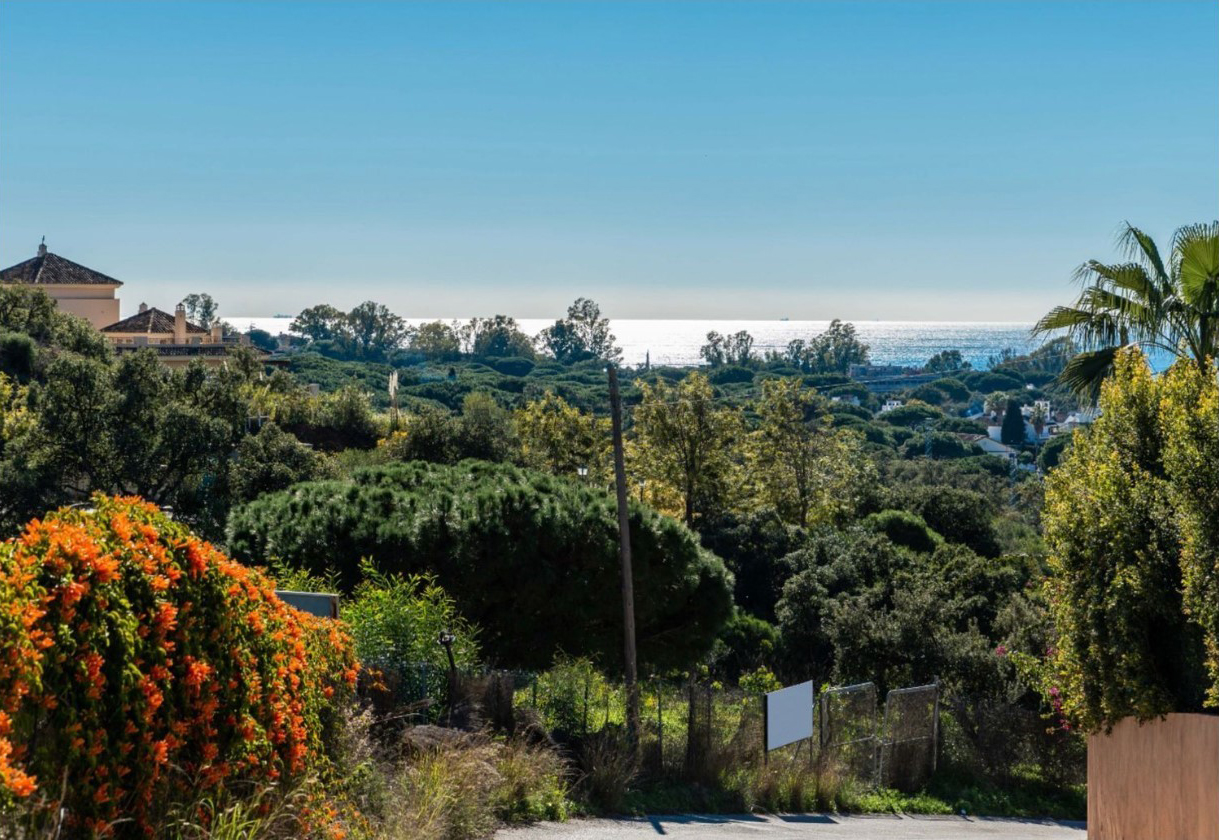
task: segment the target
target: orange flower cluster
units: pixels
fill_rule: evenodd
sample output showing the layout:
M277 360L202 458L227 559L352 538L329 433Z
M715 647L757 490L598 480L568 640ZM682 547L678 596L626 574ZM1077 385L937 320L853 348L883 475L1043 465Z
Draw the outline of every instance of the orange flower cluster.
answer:
M0 545L0 802L33 795L41 780L69 778L68 802L46 802L50 810L65 804L82 828L106 834L112 824L148 833L148 816L168 799L217 788L237 778L264 781L301 775L317 757L320 731L336 697L351 693L358 675L351 644L342 624L301 614L275 597L270 579L233 561L140 499L95 496L95 511L63 510L29 524L21 536ZM58 794L57 782L42 789L46 798Z

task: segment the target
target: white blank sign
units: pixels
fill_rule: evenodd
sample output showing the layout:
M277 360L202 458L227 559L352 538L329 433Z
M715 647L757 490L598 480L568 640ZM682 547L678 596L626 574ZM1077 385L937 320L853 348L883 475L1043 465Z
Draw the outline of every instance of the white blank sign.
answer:
M282 600L294 608L313 615L326 618L338 618L338 595L327 593L322 593L276 590L275 594Z
M766 694L764 699L766 723L766 747L767 751L811 737L813 733L813 683L809 681Z

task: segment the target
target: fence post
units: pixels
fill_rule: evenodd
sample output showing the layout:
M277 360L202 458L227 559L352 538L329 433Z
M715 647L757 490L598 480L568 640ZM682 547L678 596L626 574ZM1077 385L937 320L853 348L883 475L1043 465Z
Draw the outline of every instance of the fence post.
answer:
M588 714L590 683L590 677L586 674L584 689L583 720L583 733L585 738L587 738L588 732Z
M663 747L663 712L662 708L663 686L659 678L656 683L657 705L658 739L658 774L662 775L664 770Z
M687 729L686 752L686 776L692 775L696 757L697 741L695 729L696 705L696 689L694 677L691 673L687 687Z
M768 767L768 741L767 737L768 733L768 713L767 696L765 692L760 695L760 699L762 707L762 744L763 762L764 768Z
M937 675L934 679L935 691L933 708L931 764L931 770L932 776L936 771L938 764L939 738L938 737L940 704L940 681Z

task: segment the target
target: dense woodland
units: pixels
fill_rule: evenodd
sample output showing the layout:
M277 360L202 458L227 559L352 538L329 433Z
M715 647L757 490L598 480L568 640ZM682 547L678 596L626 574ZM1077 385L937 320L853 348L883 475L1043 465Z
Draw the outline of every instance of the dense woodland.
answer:
M114 358L102 338L54 309L41 293L5 289L0 307L3 355L2 522L9 533L51 508L86 500L94 490L142 496L250 564L273 562L334 578L345 592L359 585L369 562L383 573L433 574L478 629L489 664L544 669L555 654L590 657L612 672L618 659L617 614L605 597L616 577L606 364L618 356L609 324L591 301L581 300L535 341L505 316L409 329L386 308L368 302L345 314L325 305L301 312L285 369L262 369L251 354L237 353L223 370L168 371L149 353ZM1042 607L1025 586L1042 572L1041 477L985 454L958 435L987 431L961 414L1071 396L1050 383L1065 361L1061 344L1025 358L1007 354L986 371L971 370L949 348L925 367L945 375L905 392L903 408L876 415L882 398L846 374L869 356L850 324L835 322L826 333L760 358L747 334L707 336L703 367L623 370L628 479L632 499L642 662L659 670L707 665L727 680L763 667L785 678L898 685L940 679L969 693L988 692L1010 674L993 650L1023 634L1040 638Z

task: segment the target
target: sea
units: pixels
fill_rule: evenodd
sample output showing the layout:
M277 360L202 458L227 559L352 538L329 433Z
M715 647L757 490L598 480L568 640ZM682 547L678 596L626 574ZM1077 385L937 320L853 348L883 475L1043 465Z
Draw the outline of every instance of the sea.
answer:
M1040 345L1041 341L1030 336L1031 324L1022 322L854 321L857 337L869 346L872 364L919 366L940 350L958 350L974 368L985 368L990 357L997 356L1007 348L1025 354ZM677 320L623 319L611 321L611 328L623 353L623 363L632 366L643 364L684 366L700 364L699 350L711 331L726 335L745 330L754 337L754 352L760 355L769 350L781 351L793 339L809 339L825 331L829 321L763 320ZM242 331L254 327L276 334L288 332L291 317L228 316L224 319ZM553 323L553 319L518 319L518 325L526 334L535 335ZM406 318L413 325L438 319L432 318ZM439 320L466 322L467 318Z

